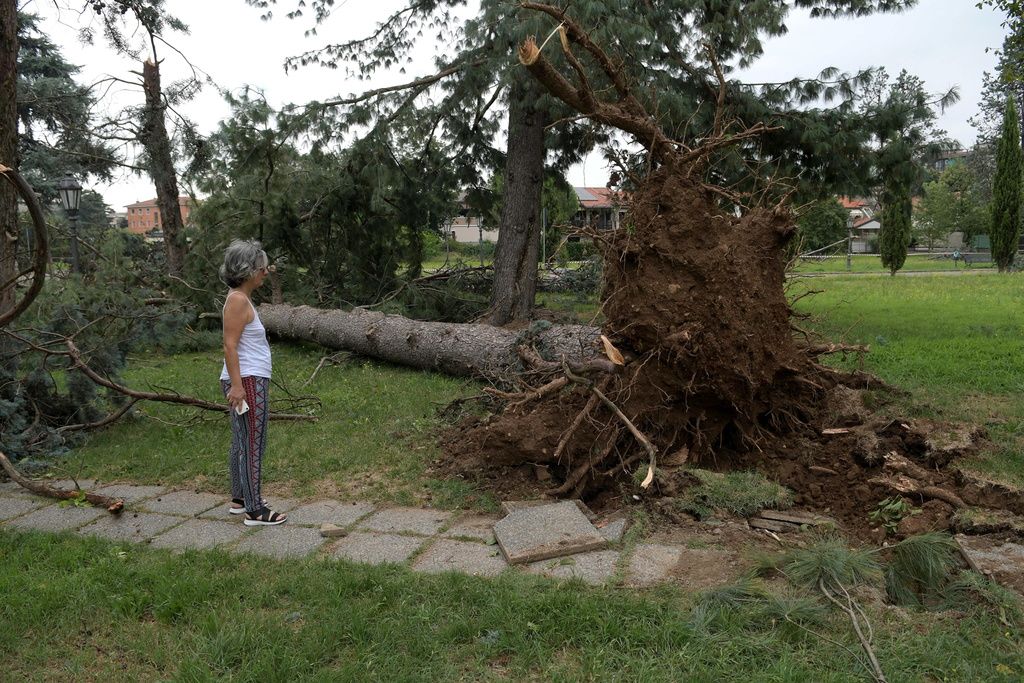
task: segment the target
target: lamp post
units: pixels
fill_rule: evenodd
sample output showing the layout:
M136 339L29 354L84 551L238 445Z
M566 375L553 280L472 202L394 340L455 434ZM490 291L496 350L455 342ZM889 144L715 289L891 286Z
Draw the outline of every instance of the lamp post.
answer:
M853 232L854 218L852 214L849 214L847 220L848 235L847 246L846 269L849 273L852 269L852 248Z
M63 207L69 218L71 227L71 249L72 269L73 273L81 273L80 266L77 229L78 216L82 187L76 179L69 175L60 180L57 187Z

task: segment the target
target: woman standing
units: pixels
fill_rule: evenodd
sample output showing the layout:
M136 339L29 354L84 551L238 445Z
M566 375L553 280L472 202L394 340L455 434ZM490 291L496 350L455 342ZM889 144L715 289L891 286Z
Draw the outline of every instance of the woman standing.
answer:
M232 440L228 458L233 501L229 511L233 514L245 514L244 524L248 526L277 525L286 521L286 517L271 510L261 496L261 467L266 444L266 429L269 410L268 393L271 374L271 355L264 328L251 301L252 292L261 285L271 269L267 255L256 240L234 240L226 249L219 276L229 287L223 310L223 334L224 364L220 379L223 391L228 401L232 430Z

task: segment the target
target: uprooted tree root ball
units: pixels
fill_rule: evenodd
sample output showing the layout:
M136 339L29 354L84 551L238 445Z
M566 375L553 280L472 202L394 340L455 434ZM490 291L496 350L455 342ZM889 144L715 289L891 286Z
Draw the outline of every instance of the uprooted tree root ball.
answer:
M505 393L506 406L489 418L453 429L446 440L449 469L487 482L508 493L510 485L550 495L594 498L644 492L638 484L648 469L651 453L629 428L632 423L658 455L650 494L672 500L694 484L684 465L721 469L753 469L793 490L797 505L826 511L857 536L869 536L869 513L885 497L904 495L919 505L929 501L932 526L946 528L958 507L1015 507L1011 497L968 491L968 477L946 466L976 447L977 433L951 448L939 448L928 427L873 417L860 400L860 390L872 386L892 390L868 375L842 372L820 365L816 356L829 347L809 344L794 332L784 288L784 248L790 221L776 211L753 210L738 218L720 211L700 187L660 170L635 194L630 228L604 236L606 335L623 356L623 366L611 362L569 367L524 341L525 383L518 394ZM671 502L655 507L671 515Z
M630 91L606 54L560 10L536 5L562 23L562 48L578 75L581 68L570 46L581 46L604 72L619 97L613 102L600 100L580 74L578 87L559 74L531 40L520 49L521 61L553 94L592 119L632 133L650 152L653 170L635 181L628 198L629 214L621 229L591 233L603 256L604 360L573 364L551 354L525 334L519 350L525 369L514 391L491 391L506 401L505 408L488 418L453 430L446 444L453 469L481 479L490 476L506 491L517 468L541 468L547 495L598 498L604 494L649 493L671 498L693 483L682 466L755 469L794 489L798 504L830 509L855 530L862 530L872 507L886 496L904 496L949 507L945 522L957 507L993 504L994 498L964 496L965 481L940 468L947 463L927 462L926 438L904 423L876 424L865 412L837 420L835 400L865 388L893 389L868 374L842 372L818 363L818 357L841 347L814 344L795 329L785 290L786 246L795 228L785 191L760 192L756 201L708 183L708 170L717 151L765 132L762 124L730 131L717 113L713 132L693 148L668 138Z

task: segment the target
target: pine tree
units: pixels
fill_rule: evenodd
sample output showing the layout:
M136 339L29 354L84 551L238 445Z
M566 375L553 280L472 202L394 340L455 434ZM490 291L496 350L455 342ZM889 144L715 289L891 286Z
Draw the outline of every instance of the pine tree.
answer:
M881 218L881 228L879 236L879 244L882 265L893 275L904 265L911 236L911 225L912 207L909 186L902 177L897 176L890 179L883 191L883 208Z
M903 71L891 85L883 78L879 80L863 113L871 125L874 142L878 147L874 160L877 187L881 189L882 218L879 239L882 263L894 275L904 264L911 237L912 215L911 196L922 189L924 175L923 160L943 147L956 146L955 142L946 141L944 132L935 128L936 110L958 101L959 95L955 88L940 96L931 96L925 90L922 80Z
M463 184L476 185L489 173L504 172L506 192L489 320L496 325L527 316L532 308L539 236L540 190L546 163L562 169L606 136L602 131L536 90L513 70L512 48L528 35L549 36L557 23L527 11L528 2L516 10L500 0L482 0L478 14L461 22L453 12L461 0L407 0L365 37L314 49L285 63L289 70L307 65L348 66L348 75L366 78L378 71L408 63L419 37L461 48L437 64L437 72L394 86L311 105L313 125L335 137L357 125L371 125L375 134L404 116L422 116L435 122L431 134L442 140ZM601 43L615 47L625 58L617 68L645 105L657 100L658 117L667 130L685 131L694 141L711 132L716 120L717 65L729 76L763 55L763 38L786 33L786 18L794 8L810 9L815 17L861 16L877 12L898 11L914 5L917 0L772 0L764 2L681 0L660 3L592 0L571 3L573 16ZM799 178L801 198L821 197L843 184L846 191L867 190L870 165L862 162L871 131L854 110L855 95L868 79L870 70L850 76L829 68L816 77L756 85L730 79L722 99L730 118L748 122L763 121L771 128L756 150L731 150L717 168L713 182L732 187L732 181L750 178L750 163L770 176ZM334 4L331 0L289 1L291 18L311 11L317 23L308 33L323 35ZM510 132L504 154L493 145L507 110ZM595 90L614 87L599 69L593 71ZM247 0L249 4L269 10L278 0ZM812 106L822 100L835 105L825 108Z
M1020 125L1014 98L1008 98L1002 131L998 144L997 161L993 192L992 219L990 230L990 237L993 259L1000 271L1004 272L1013 264L1021 233L1021 197L1022 173L1024 173L1024 160L1020 143Z

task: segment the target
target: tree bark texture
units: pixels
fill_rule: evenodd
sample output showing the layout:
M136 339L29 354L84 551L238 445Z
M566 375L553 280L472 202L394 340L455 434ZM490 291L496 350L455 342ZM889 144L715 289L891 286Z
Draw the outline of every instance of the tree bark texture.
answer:
M143 65L143 80L145 95L145 108L143 114L141 141L146 153L147 165L157 193L157 202L161 217L168 275L180 275L183 268L185 253L184 228L178 201L179 192L165 120L165 110L160 79L159 64L146 60Z
M524 75L518 77L510 95L509 130L505 175L505 193L494 263L494 280L487 320L491 325L503 325L515 320L527 320L531 317L536 289L540 235L540 212L545 160L544 132L547 121L545 113L534 106L540 95L537 84Z
M17 36L17 4L15 0L0 0L0 164L17 169L17 119L16 96L18 43ZM16 256L17 240L19 233L17 222L17 193L15 187L5 179L0 178L0 283L9 283L17 272ZM10 310L14 306L16 286L9 286L0 291L0 313Z
M316 309L306 306L264 304L259 307L260 318L269 333L285 338L312 341L329 348L344 350L402 365L460 376L502 377L523 370L517 352L518 345L526 343L527 333L480 324L424 322L357 308L350 311ZM556 325L538 332L531 339L533 346L544 350L548 357L559 358L563 356L570 362L582 362L597 356L598 328L578 325Z

